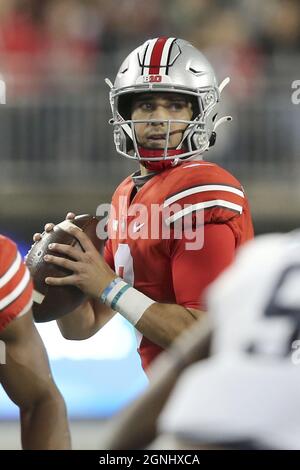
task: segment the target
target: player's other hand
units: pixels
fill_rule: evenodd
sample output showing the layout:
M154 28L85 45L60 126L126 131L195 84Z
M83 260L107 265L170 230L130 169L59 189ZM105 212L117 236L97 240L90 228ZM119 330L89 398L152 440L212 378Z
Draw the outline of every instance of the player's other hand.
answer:
M53 229L55 225L54 223L47 223L46 225L45 223L44 230L46 232L51 232ZM42 233L38 233L40 232L33 234L33 241L35 242L39 241L42 237ZM68 212L65 218L67 220L71 220L75 218L75 214L72 212Z

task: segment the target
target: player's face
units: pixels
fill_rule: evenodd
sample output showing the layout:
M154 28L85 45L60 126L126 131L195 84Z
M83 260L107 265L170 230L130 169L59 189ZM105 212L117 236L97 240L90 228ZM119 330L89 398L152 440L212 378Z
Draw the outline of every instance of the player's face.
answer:
M137 96L134 100L132 106L132 120L158 120L158 122L145 122L135 124L135 129L137 141L139 145L145 148L156 149L165 149L168 126L166 120L191 120L193 114L192 105L184 96L174 93L146 93ZM176 148L181 141L183 132L187 125L186 123L172 123L170 127L170 132L168 144L168 148ZM159 122L160 118L163 121Z

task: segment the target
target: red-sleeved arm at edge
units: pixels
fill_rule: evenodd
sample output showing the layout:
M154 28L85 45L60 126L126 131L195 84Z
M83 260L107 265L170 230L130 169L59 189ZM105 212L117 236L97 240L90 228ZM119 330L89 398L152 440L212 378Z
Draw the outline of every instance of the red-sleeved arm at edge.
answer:
M176 299L176 303L183 306L202 310L206 310L203 294L207 286L233 261L235 253L235 237L230 227L225 224L206 224L204 227L204 243L202 248L198 250L187 250L186 247L187 240L183 238L174 242L174 248L172 254L172 269L173 283Z
M0 319L0 332L15 318L27 312L31 308L32 302L32 283L30 279L29 271L23 262L21 257L14 242L7 238L0 235Z

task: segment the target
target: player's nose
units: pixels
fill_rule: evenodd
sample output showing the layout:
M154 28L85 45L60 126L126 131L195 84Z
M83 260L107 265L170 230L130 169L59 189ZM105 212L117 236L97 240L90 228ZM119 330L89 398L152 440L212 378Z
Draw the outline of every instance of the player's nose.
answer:
M163 106L156 106L153 110L151 115L151 119L158 120L158 121L151 123L154 125L158 125L165 124L163 121L159 121L160 119L162 120L166 120L170 117L169 116L167 109Z

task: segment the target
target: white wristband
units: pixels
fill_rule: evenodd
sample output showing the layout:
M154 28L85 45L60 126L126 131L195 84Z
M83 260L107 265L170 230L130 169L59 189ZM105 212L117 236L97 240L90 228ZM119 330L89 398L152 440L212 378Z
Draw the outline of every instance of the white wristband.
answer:
M107 295L104 303L114 310L118 312L132 324L135 326L144 313L155 301L138 291L132 287L124 281L120 279L112 288Z

